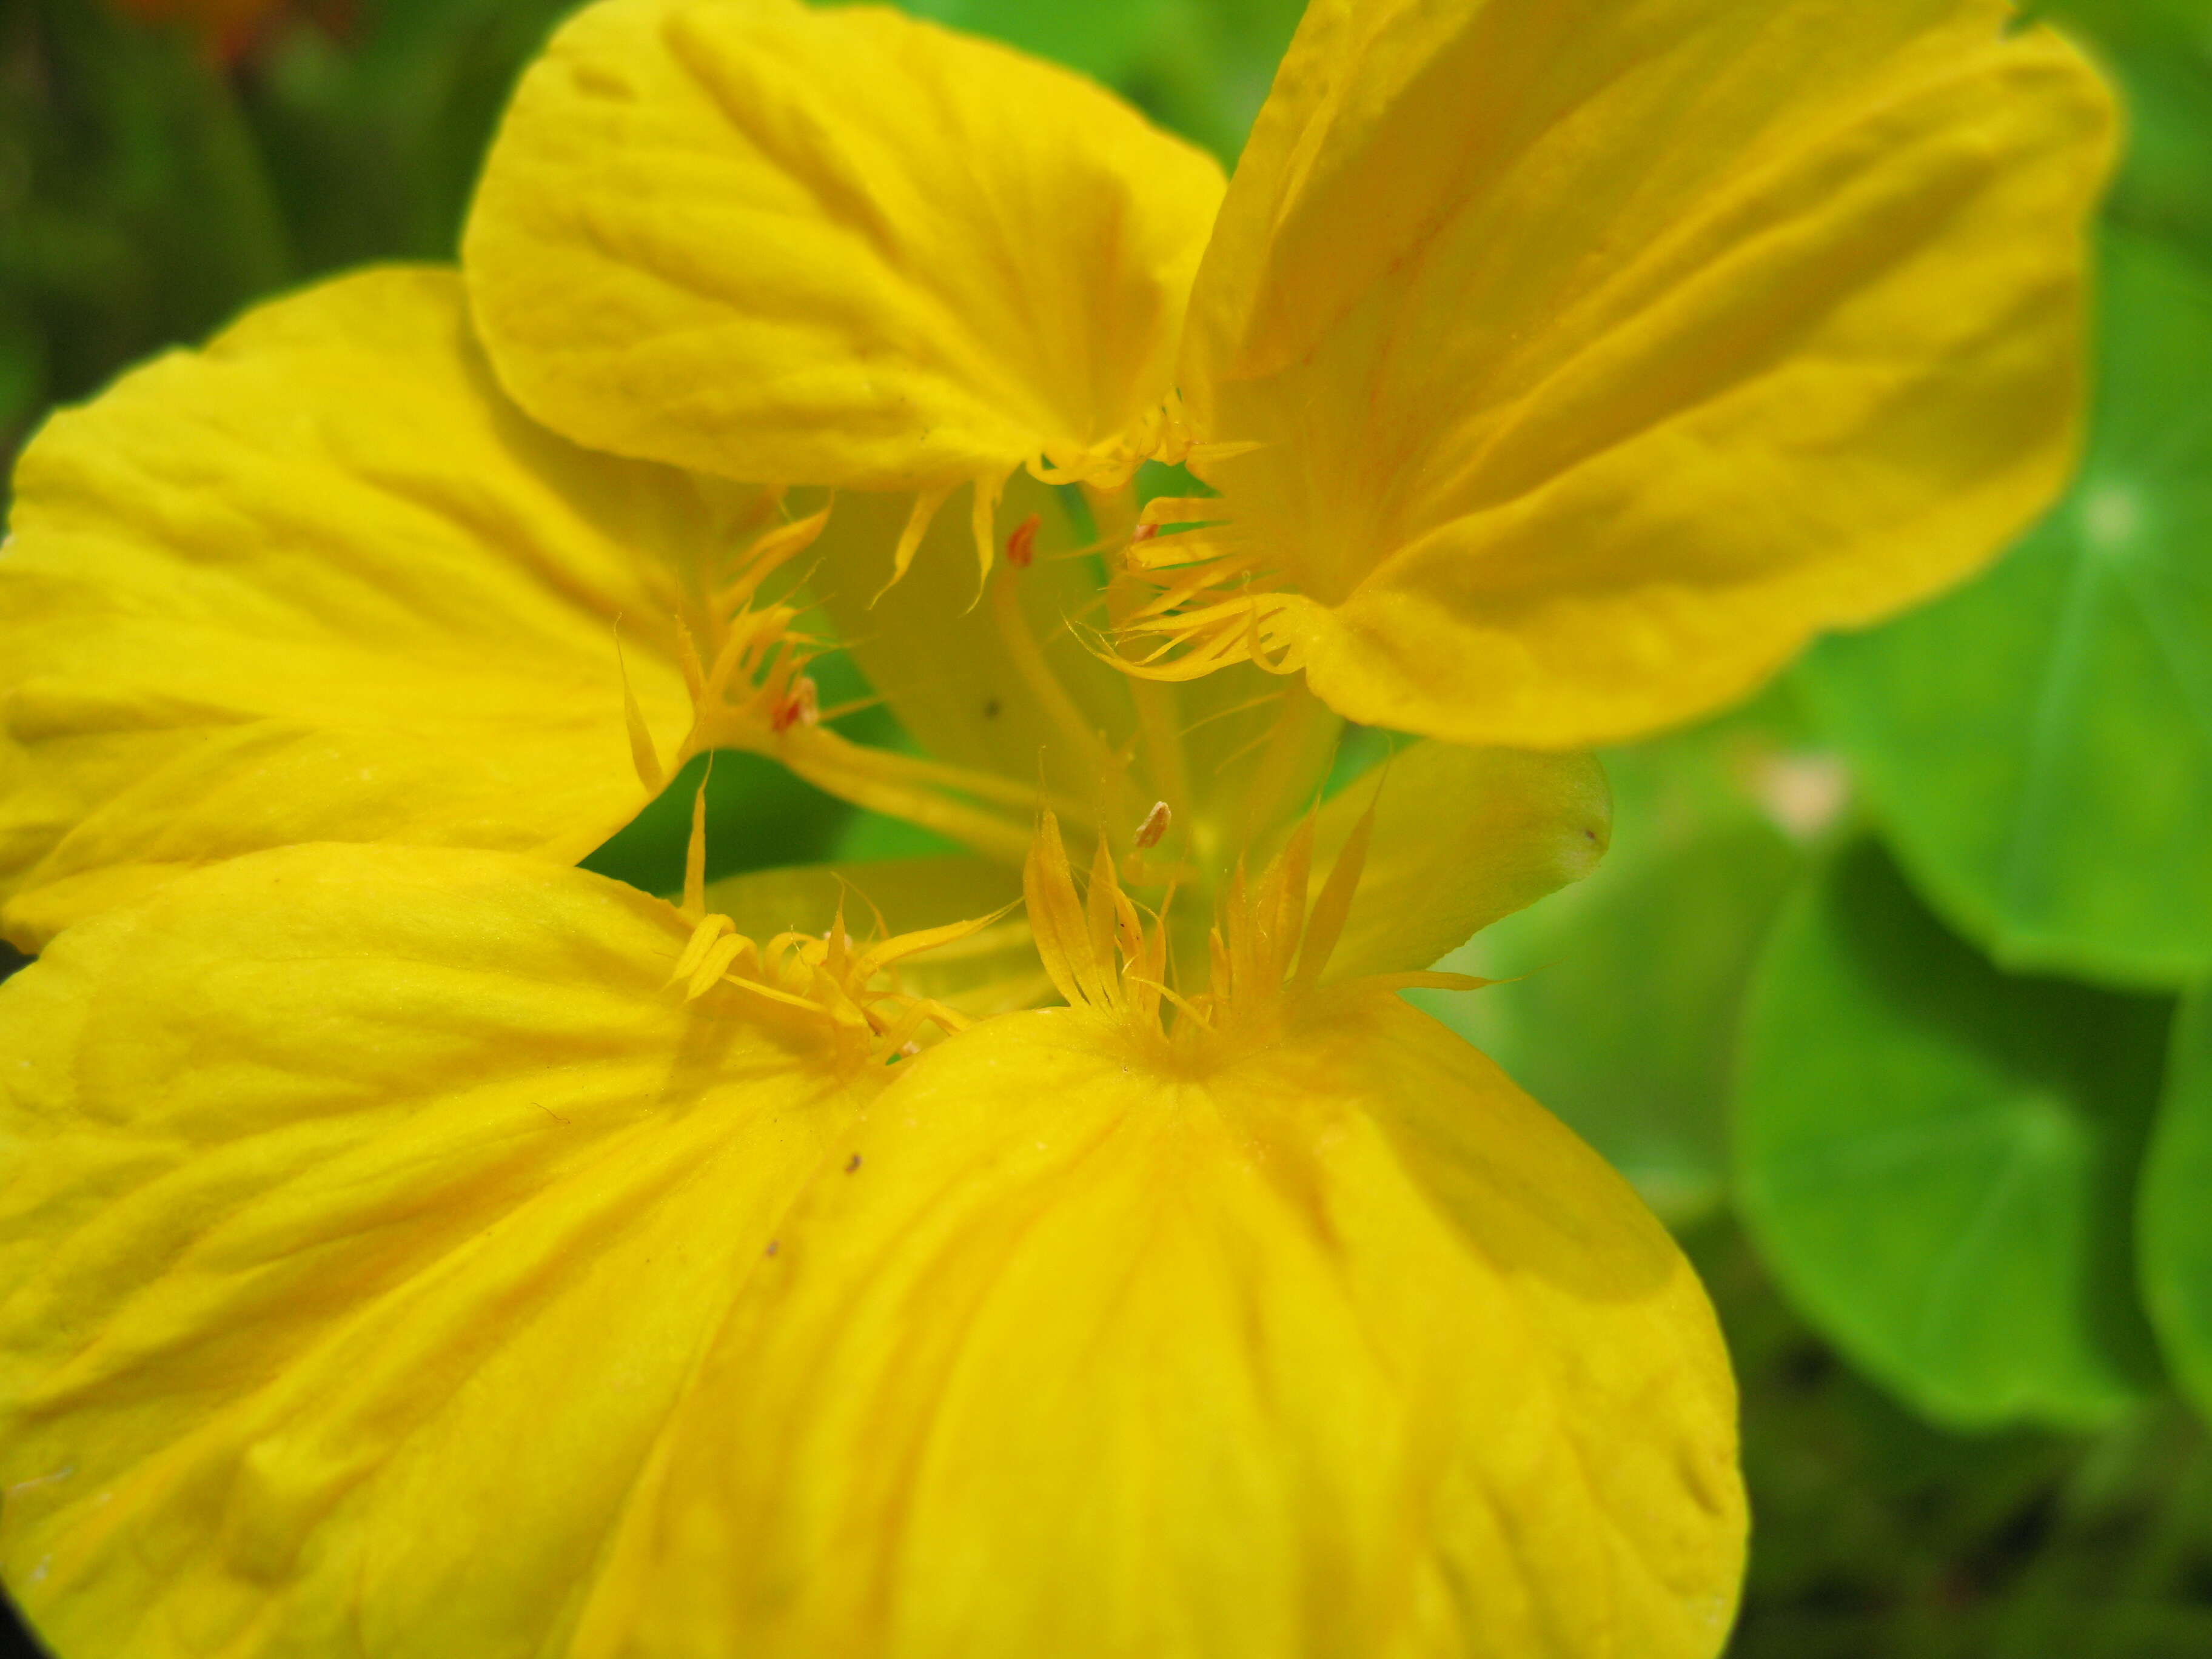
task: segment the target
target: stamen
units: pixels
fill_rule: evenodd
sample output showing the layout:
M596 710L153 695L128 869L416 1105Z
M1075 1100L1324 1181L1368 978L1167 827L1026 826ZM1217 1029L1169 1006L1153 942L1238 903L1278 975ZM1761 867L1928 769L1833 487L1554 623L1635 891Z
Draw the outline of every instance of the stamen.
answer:
M1162 800L1155 803L1135 833L1133 845L1139 851L1148 850L1158 845L1170 824L1171 813L1168 802Z
M681 908L687 916L696 918L705 915L706 809L708 783L711 778L713 762L711 754L695 796L690 829L687 842L684 895Z
M1149 925L1122 890L1103 836L1085 890L1079 894L1055 816L1042 813L1024 877L1030 929L1046 972L1066 1004L1110 1016L1139 1040L1183 1040L1160 1025L1163 1002L1188 1017L1194 1030L1226 1034L1273 1030L1290 1003L1314 990L1342 933L1364 864L1373 817L1371 804L1310 906L1310 872L1319 809L1309 812L1254 883L1239 863L1206 937L1211 971L1208 991L1187 997L1170 987L1165 904ZM1487 981L1432 973L1362 977L1376 987L1428 986L1467 989ZM1164 805L1155 808L1146 823L1165 817Z
M1180 497L1161 495L1148 501L1140 512L1138 530L1151 529L1152 536L1133 536L1133 539L1149 540L1156 537L1164 527L1172 525L1198 526L1217 524L1222 518L1223 506L1219 496Z
M992 583L993 615L1006 653L1036 703L1057 728L1067 738L1080 766L1097 774L1109 810L1117 807L1125 785L1127 758L1109 747L1047 663L1020 609L1019 588L1009 572Z
M729 916L711 914L699 921L684 951L680 955L667 982L671 985L688 978L717 939L724 933L734 931L734 924Z
M906 576L919 548L936 515L960 481L955 480L919 491L895 550L892 574L871 601L872 606Z
M1048 811L1042 815L1024 870L1024 893L1032 931L1044 967L1065 1000L1071 1005L1113 1009L1121 1006L1116 988L1097 959L1083 904L1078 900L1072 870L1055 815Z
M971 532L978 562L979 590L976 598L981 599L981 583L988 582L993 568L996 512L1007 481L1007 474L994 478L977 477L974 482L974 495L971 513Z
M1154 588L1153 597L1116 617L1115 634L1125 648L1157 640L1150 650L1135 654L1126 649L1112 660L1133 677L1173 681L1200 678L1235 662L1250 660L1268 672L1286 674L1304 666L1304 642L1291 623L1300 602L1259 547L1229 519L1219 497L1159 497L1148 503L1124 548L1124 564L1131 575ZM1169 535L1160 533L1169 525L1196 526Z
M982 853L1012 862L1025 855L1030 837L1017 821L959 798L960 794L1018 807L1034 807L1037 792L1006 778L850 742L828 728L801 726L789 729L771 752L795 774L829 793L866 809L903 819L960 841Z
M620 617L614 622L614 640L624 705L624 717L635 769L648 795L657 795L665 781L653 741L635 696L628 672L620 635Z
M737 576L716 592L714 603L717 614L733 612L749 605L769 574L814 544L827 523L830 508L826 505L814 514L770 530L757 538L744 556Z
M680 617L676 619L679 664L695 708L703 701L706 691L706 673L690 629Z
M709 949L690 976L686 989L686 1001L696 1000L724 976L736 958L750 946L750 941L733 933L716 941Z
M1164 802L1190 803L1196 799L1185 740L1189 728L1180 722L1176 700L1162 684L1129 677L1126 681L1138 718L1138 728L1150 766L1150 775Z
M1092 489L1116 490L1126 488L1145 460L1152 459L1176 465L1196 456L1211 457L1215 452L1240 453L1250 445L1199 445L1177 393L1170 392L1161 404L1142 415L1128 431L1108 441L1079 450L1053 452L1030 458L1026 465L1030 474L1042 483L1056 485L1079 483Z
M1240 842L1248 841L1271 824L1282 821L1298 777L1306 775L1304 763L1324 740L1323 731L1339 724L1322 703L1299 687L1291 686L1280 694L1280 708L1266 732L1262 755L1247 785L1236 830Z
M771 574L811 546L823 529L829 509L825 507L805 519L773 527L757 538L738 561L737 571L708 600L705 615L713 655L706 666L689 627L678 622L678 653L694 703L694 721L682 752L685 756L720 747L763 748L767 739L819 716L817 696L802 670L819 644L794 631L799 612L790 604L757 605L761 589Z
M817 687L811 677L800 674L793 681L789 693L776 702L770 717L770 731L780 736L795 725L818 726L820 716Z
M696 1000L719 984L726 984L766 1004L807 1016L853 1054L884 1063L896 1054L915 1053L922 1027L933 1025L943 1035L955 1034L971 1023L966 1015L940 1000L907 994L896 982L897 964L944 946L954 945L991 929L1007 915L1012 904L984 916L878 940L860 949L846 928L842 899L835 919L821 936L788 931L773 938L763 951L723 915L702 920L678 961L669 983L684 983L686 1000Z

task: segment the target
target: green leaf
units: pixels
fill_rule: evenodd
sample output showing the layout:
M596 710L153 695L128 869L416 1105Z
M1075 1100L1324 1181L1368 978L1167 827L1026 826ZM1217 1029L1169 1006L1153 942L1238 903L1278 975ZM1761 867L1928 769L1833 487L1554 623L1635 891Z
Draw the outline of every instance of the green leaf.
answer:
M44 399L47 381L46 344L42 336L23 308L11 304L3 287L0 289L0 457L12 456L29 431ZM8 482L0 477L0 516L4 516L8 501Z
M1943 915L2007 965L2148 987L2180 985L2212 964L2212 281L2160 246L2116 231L2106 251L2101 385L2090 452L2075 491L1992 570L1967 587L1874 632L1825 641L1800 665L1797 682L1827 737L1847 753L1901 858Z
M965 31L996 37L1031 53L1051 58L1111 84L1126 78L1162 31L1175 27L1189 5L1187 0L907 0L907 9Z
M1063 63L1111 86L1163 125L1230 160L1240 148L1302 9L1299 0L901 0L908 10L964 30L996 37L1025 51Z
M1759 945L1803 856L1761 808L1754 792L1762 784L1805 782L1818 793L1827 782L1819 763L1785 755L1758 714L1604 757L1615 798L1613 842L1594 875L1490 927L1438 966L1504 981L1473 994L1415 992L1411 998L1476 1043L1626 1175L1662 1217L1678 1227L1713 1209L1725 1193L1725 1107L1740 1003Z
M2155 1352L2134 1293L2130 1234L2132 1189L2158 1085L2170 1003L2054 981L2005 976L1948 933L1923 908L1876 843L1858 842L1807 884L1779 922L1751 995L1736 1109L1736 1187L1743 1214L1784 1289L1844 1352L1932 1418L1967 1427L2023 1421L2082 1427L2111 1419L2136 1401L2156 1376Z
M2191 27L2174 24L2131 30L2109 46L2110 61L2124 91L2130 132L2129 150L2106 209L2109 221L2181 246L2199 260L2212 259L2212 19L2199 17Z
M2106 221L2180 245L2199 258L2212 258L2212 9L2203 0L2054 0L2030 8L2081 38L2122 91L2126 109L2127 149L2106 204Z
M712 757L695 756L631 822L581 861L582 867L666 897L681 893L694 800L703 780L707 783L708 878L712 881L761 869L806 863L829 856L852 810L768 758L740 750L717 750Z
M2143 1298L2171 1370L2185 1393L2202 1413L2212 1418L2212 988L2202 988L2184 1002L2175 1029L2166 1093L2144 1169L2140 1195L2139 1258Z

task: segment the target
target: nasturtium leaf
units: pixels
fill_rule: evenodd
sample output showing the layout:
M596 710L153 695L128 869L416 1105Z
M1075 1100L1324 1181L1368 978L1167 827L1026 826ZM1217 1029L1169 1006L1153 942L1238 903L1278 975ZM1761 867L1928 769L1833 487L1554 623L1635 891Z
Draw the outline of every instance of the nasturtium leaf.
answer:
M966 31L988 35L1085 72L1117 88L1162 125L1231 159L1240 147L1303 9L1301 0L902 0L905 9Z
M2145 1164L2139 1197L2138 1251L2143 1299L2175 1380L2200 1411L2212 1416L2212 990L2200 989L2184 1002L2176 1023L2165 1096Z
M2104 42L2110 63L2124 89L2129 116L2129 152L2106 210L2111 222L2179 244L2198 258L2212 258L2212 34L2203 6L2192 24L2176 17L2138 20L2111 27Z
M2110 1420L2138 1400L2157 1373L2154 1346L2134 1294L2130 1239L2132 1188L2158 1085L2170 1004L2164 1000L1999 973L1924 911L1880 846L1864 840L1842 852L1785 909L1750 994L1735 1117L1735 1191L1763 1255L1791 1298L1847 1354L1931 1418L1966 1427L2028 1420L2075 1427Z
M2200 258L2212 258L2212 13L2201 0L2037 0L2026 9L2039 19L2055 22L2085 43L2122 91L2127 118L2127 149L2104 207L2107 222L2179 245Z
M1185 22L1188 0L907 0L902 9L963 30L994 37L1036 55L1048 58L1111 84L1121 81L1136 67L1158 34Z
M1474 994L1415 991L1410 997L1490 1054L1522 1085L1608 1158L1665 1220L1680 1225L1709 1211L1723 1196L1726 1158L1725 1103L1740 1004L1758 947L1802 858L1761 805L1759 792L1800 782L1818 791L1826 779L1784 750L1763 722L1738 720L1603 757L1615 796L1613 843L1590 878L1488 927L1437 965L1503 981Z
M1941 912L2005 965L2148 987L2181 984L2212 963L2212 272L2131 233L2111 232L2104 261L2101 382L2089 453L2074 492L1992 570L1968 587L1872 633L1825 641L1802 665L1799 681L1825 733L1848 754L1900 858Z

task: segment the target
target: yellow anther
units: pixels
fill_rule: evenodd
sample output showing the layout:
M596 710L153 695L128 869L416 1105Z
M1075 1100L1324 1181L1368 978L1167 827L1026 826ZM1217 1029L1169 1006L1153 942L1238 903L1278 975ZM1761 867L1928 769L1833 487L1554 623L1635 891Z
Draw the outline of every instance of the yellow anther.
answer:
M1205 993L1181 994L1169 984L1167 902L1150 922L1121 890L1115 860L1103 840L1080 891L1054 814L1042 813L1024 878L1031 930L1047 973L1066 1002L1115 1017L1138 1037L1169 1036L1159 1024L1164 1002L1189 1017L1194 1028L1224 1032L1265 1024L1316 983L1341 933L1366 855L1367 824L1355 830L1310 909L1308 901L1316 818L1309 814L1254 881L1240 863L1232 874L1206 939L1212 973ZM1392 984L1474 984L1459 975L1393 978ZM1169 809L1162 803L1146 821L1164 828Z
M695 1000L722 984L778 1008L795 1011L819 1022L849 1059L883 1061L915 1044L926 1024L948 1035L966 1028L968 1018L942 1002L907 994L896 983L896 966L909 958L981 933L1000 921L1011 906L985 916L861 944L845 931L842 903L832 925L820 935L790 931L776 935L763 947L738 931L732 918L715 914L697 923L671 975L670 983L684 982L686 1000Z
M734 923L726 915L714 915L706 916L696 924L684 951L681 953L666 984L672 984L688 978L718 939L725 933L734 931Z
M695 1000L723 978L738 956L750 946L750 942L742 935L732 933L714 941L693 971L686 988L686 1000Z

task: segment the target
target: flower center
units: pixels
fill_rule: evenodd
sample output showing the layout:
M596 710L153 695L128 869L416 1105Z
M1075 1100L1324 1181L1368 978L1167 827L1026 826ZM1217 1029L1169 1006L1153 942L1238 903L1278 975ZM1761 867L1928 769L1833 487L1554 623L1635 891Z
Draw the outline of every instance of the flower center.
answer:
M1219 1035L1268 1025L1278 1019L1285 1002L1315 988L1341 932L1366 857L1366 821L1347 843L1317 896L1309 895L1315 820L1310 813L1254 883L1240 863L1218 906L1207 939L1210 969L1204 988L1180 990L1169 982L1174 969L1165 915L1173 894L1149 920L1123 890L1111 854L1102 839L1084 890L1079 892L1055 817L1042 813L1024 874L1024 892L1037 950L1056 988L1071 1006L1089 1008L1121 1024L1146 1047L1188 1049ZM1164 1002L1182 1015L1170 1031L1162 1021Z

